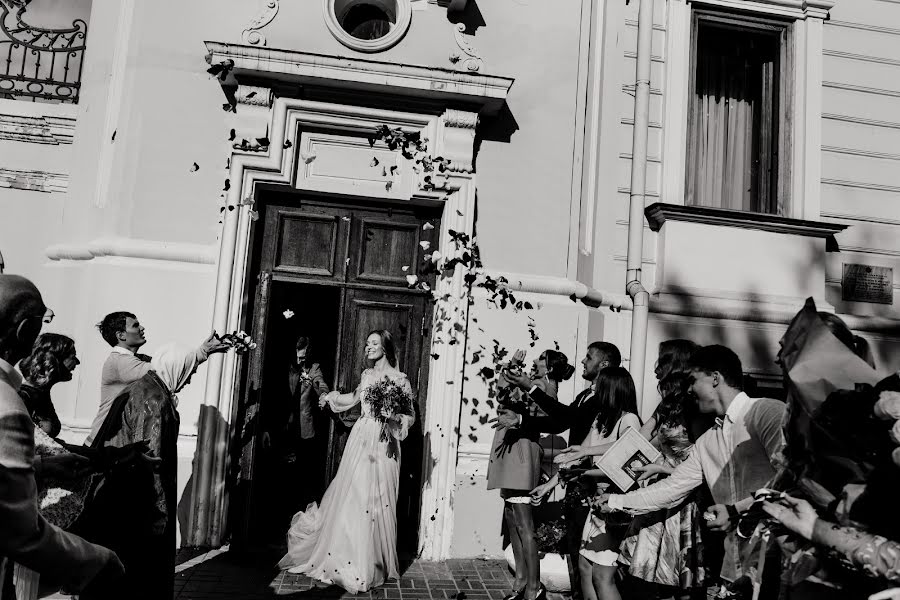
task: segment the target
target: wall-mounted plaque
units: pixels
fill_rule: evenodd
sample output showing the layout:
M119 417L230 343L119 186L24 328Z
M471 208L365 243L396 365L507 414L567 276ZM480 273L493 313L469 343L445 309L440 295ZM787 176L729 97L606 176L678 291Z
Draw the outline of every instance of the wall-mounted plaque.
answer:
M893 304L893 268L859 264L845 264L843 265L842 286L842 300L847 301L888 304Z

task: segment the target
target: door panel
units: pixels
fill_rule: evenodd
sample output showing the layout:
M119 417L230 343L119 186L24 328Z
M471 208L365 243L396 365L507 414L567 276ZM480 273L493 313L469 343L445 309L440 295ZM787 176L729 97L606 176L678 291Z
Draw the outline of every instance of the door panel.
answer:
M361 373L368 365L363 352L365 341L369 332L376 329L386 329L392 333L397 353L397 367L408 375L413 389L417 391L417 383L422 322L424 315L424 302L421 296L370 290L346 289L343 307L343 320L341 348L336 379L340 390L347 392L355 390L359 383ZM328 482L336 474L349 432L345 418L343 422L336 420L332 421L327 467ZM359 411L358 405L352 409L357 415ZM350 414L351 423L355 414Z
M359 374L367 365L362 351L368 332L377 329L383 329L391 332L396 347L397 359L397 368L406 373L409 365L418 363L416 356L419 346L422 315L422 306L421 297L408 294L352 289L347 292L344 309L344 317L347 324L343 341L345 361L342 365L342 376L351 378L354 383L344 380L341 384L349 386L358 383ZM415 373L407 373L415 389Z
M388 283L401 286L407 285L406 276L402 266L409 266L414 274L419 261L419 237L420 227L417 222L398 222L390 220L375 219L364 216L358 219L359 223L358 228L354 228L354 238L358 237L358 243L353 245L358 249L352 276L359 281Z
M243 512L243 518L233 520L234 536L240 542L247 542L252 535L251 508L253 501L253 478L256 468L257 445L260 423L260 409L262 393L262 365L266 347L267 329L270 325L267 310L259 310L254 313L251 335L258 345L256 349L248 353L245 360L249 360L248 378L241 401L241 409L238 419L239 434L235 436L236 449L238 460L238 476L235 489L232 493L234 509ZM264 271L259 274L256 290L255 306L268 307L271 285L270 272Z
M340 283L346 279L347 257L351 221L350 210L338 207L304 203L296 206L268 206L265 211L265 238L261 261L261 268L272 271L275 276L286 276L308 280L328 280Z
M339 263L337 252L339 239L339 217L335 215L321 215L306 213L293 213L285 211L277 211L278 225L277 249L274 270L310 275L323 275L327 277L334 277Z

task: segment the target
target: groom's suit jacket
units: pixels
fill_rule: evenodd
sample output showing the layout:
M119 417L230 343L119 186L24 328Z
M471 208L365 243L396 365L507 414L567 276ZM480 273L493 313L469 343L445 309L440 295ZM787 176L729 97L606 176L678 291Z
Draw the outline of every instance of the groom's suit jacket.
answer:
M538 388L532 390L528 395L547 416L533 416L526 414L522 415L521 428L527 432L542 433L560 433L569 429L569 444L580 444L588 434L600 410L599 401L591 387L578 394L573 402L567 406Z
M295 432L299 431L299 438L304 439L311 439L315 437L314 411L320 395L328 393L330 389L325 380L319 364L313 362L304 374L295 365L289 370L287 390L290 398L290 416L293 421L288 430Z
M104 568L110 556L110 551L64 531L47 522L38 509L34 462L34 424L17 390L21 383L21 376L5 361L0 360L0 561L8 569L16 562L37 572L45 579L80 590ZM0 588L0 600L7 599Z

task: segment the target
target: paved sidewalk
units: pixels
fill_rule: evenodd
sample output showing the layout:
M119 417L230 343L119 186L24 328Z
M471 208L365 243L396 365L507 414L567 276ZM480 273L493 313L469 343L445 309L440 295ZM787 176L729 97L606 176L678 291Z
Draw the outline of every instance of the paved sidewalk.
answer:
M399 580L389 582L367 593L352 595L337 587L317 587L308 577L280 572L274 568L279 556L255 555L239 556L227 551L200 552L187 550L180 553L175 578L176 600L196 600L216 598L234 600L245 600L280 597L336 600L342 598L353 598L399 600L500 600L511 590L512 578L503 560L457 559L436 563L417 561L404 570ZM561 595L551 594L551 599L561 600Z

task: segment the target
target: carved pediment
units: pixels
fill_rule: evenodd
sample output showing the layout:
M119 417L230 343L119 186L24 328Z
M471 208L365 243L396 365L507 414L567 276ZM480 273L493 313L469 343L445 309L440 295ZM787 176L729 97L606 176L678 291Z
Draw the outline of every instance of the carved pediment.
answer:
M412 65L405 65L365 59L331 56L245 45L228 44L208 41L209 63L215 65L232 60L231 72L239 83L243 81L254 81L253 85L270 84L308 85L324 88L427 100L446 107L463 106L476 112L490 114L498 112L504 104L514 79L506 77Z
M826 18L828 13L835 4L836 0L688 0L694 4L701 5L711 5L720 6L732 9L746 10L800 19L810 18Z

